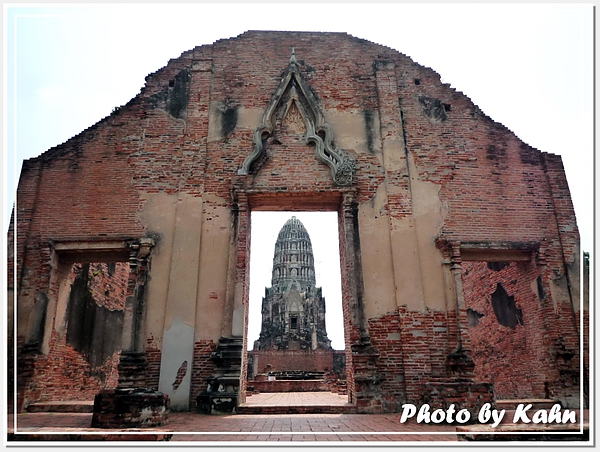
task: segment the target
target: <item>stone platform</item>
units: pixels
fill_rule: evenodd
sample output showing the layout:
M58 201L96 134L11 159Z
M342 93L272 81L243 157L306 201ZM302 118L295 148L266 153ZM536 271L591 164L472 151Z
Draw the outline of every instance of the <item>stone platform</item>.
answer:
M293 414L326 413L330 414L341 413L356 413L356 407L348 402L348 396L344 395L339 395L328 392L293 392L289 393L264 393L247 396L246 402L238 406L237 412L241 414Z

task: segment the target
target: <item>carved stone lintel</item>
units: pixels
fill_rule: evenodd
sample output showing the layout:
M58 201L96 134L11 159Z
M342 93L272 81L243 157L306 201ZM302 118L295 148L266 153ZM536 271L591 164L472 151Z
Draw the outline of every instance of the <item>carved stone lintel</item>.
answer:
M315 158L329 167L335 184L341 186L351 186L355 165L355 158L335 146L333 132L330 126L325 122L324 117L310 88L301 76L294 52L292 52L289 65L263 116L262 123L254 132L254 149L238 170L238 175L246 175L250 174L252 164L263 156L266 151L266 142L273 134L275 127L275 114L281 106L289 110L292 104L296 107L305 123L306 133L305 144L315 144ZM289 101L283 98L289 96Z

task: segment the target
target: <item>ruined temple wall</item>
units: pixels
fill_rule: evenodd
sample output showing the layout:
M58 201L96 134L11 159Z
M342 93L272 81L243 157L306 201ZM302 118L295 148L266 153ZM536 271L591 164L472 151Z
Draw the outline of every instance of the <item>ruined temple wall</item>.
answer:
M54 331L51 336L49 343L49 353L36 355L34 366L35 371L31 383L24 391L25 407L32 403L50 401L91 401L100 390L105 388L116 387L118 377L117 366L119 358L119 352L115 354L105 362L103 366L93 369L83 355L66 342L66 337L61 337Z
M514 398L518 397L549 398L561 401L565 406L578 407L580 370L579 363L582 349L578 338L571 338L571 331L580 320L575 319L572 312L562 312L557 309L560 305L552 305L550 295L544 292L540 267L531 261L501 263L463 262L463 277L466 305L472 310L469 331L476 366L475 374L481 381L493 381L497 398ZM500 283L509 296L514 298L514 305L503 300L494 306L493 295L497 288ZM518 323L509 325L506 320L515 314L519 316Z
M24 362L21 357L21 366L28 365L32 374L21 396L26 406L31 403L43 401L76 401L91 400L99 390L116 387L118 379L118 365L120 353L120 329L119 312L123 312L129 269L129 263L119 263L114 265L114 271L110 271L106 263L96 263L85 266L78 264L60 264L56 270L49 292L49 298L58 300L53 316L46 315L48 324L44 331L48 337L41 346L42 353L36 353L29 357L30 362ZM79 290L73 288L78 280L80 284ZM82 276L84 268L88 270L87 277ZM85 281L85 289L82 290L81 281ZM76 312L82 314L79 318L72 314Z
M577 259L578 232L560 157L544 154L524 144L507 129L486 117L468 98L441 83L435 73L415 65L406 71L396 68L411 185L412 211L420 240L419 257L422 266L423 289L432 286L427 279L428 270L442 267L442 256L431 249L431 241L437 238L496 249L540 246L543 264L542 284L547 293L552 291L545 303L553 303L563 313L555 315L557 319L540 324L540 331L531 328L529 335L549 335L555 340L565 338L572 350L578 345L574 337L573 305L578 306L576 290L567 291L565 265L570 270ZM434 331L412 313L405 328L425 337ZM425 304L436 312L443 303L438 291L434 297L424 294ZM454 348L453 318L446 322L447 332L441 331L449 346ZM446 291L446 310L450 316L455 308L454 294ZM412 339L409 335L402 345L406 349ZM410 377L406 376L408 393L410 398ZM406 359L411 360L415 353L404 353ZM573 280L578 282L577 271L573 270ZM531 352L539 357L544 349ZM432 364L441 360L430 355ZM434 280L444 281L433 273ZM397 209L398 214L403 215L404 210ZM437 313L443 315L443 307ZM560 351L553 348L552 353Z
M399 85L406 137L406 146L415 163L418 179L440 185L439 197L444 209L444 219L439 238L502 248L539 247L543 267L542 282L554 303L562 304L565 313L579 307L579 271L572 267L579 267L579 239L573 207L560 157L540 152L523 143L509 130L488 118L464 96L443 85L429 72L420 69L402 74ZM572 337L572 325L566 324L561 327L566 335Z
M331 194L337 189L326 166L316 161L313 147L303 145L293 124L284 125L279 141L267 143L268 157L256 163L257 173L238 177L237 170L252 150L252 136L280 80L294 46L303 75L335 133L336 144L357 158L355 179L363 281L362 302L374 345L382 350L376 369L391 378L384 383L385 392L417 397L419 380L444 373L443 355L456 344L455 297L435 239L500 243L545 242L543 255L549 264L542 278L546 292L560 298L568 313L568 283L552 283L552 271L564 275L562 247L572 256L577 235L559 158L542 158L540 153L522 144L512 133L488 118L464 95L441 83L439 75L390 49L339 33L249 32L236 38L193 49L150 76L141 94L104 120L24 166L18 193L18 244L26 270L20 289L19 332L27 330L38 290L47 286L51 266L47 241L155 237L148 286L146 330L150 385L158 387L160 379L170 386L185 361L191 370L182 384L178 401L200 386L212 369L207 357L221 335L230 334L237 315L235 277L250 249L235 254L236 240L232 188L268 192L281 197L283 204L297 208L331 208ZM347 345L355 342L358 334L355 324L347 324ZM292 193L301 191L311 198L295 204ZM396 372L415 372L406 382ZM400 333L402 363L396 358ZM175 346L183 336L187 345L184 350ZM553 214L561 212L558 228Z
M531 398L546 398L548 394L544 383L556 379L556 375L552 375L553 367L543 338L547 329L543 319L546 314L543 308L538 291L537 281L540 272L530 261L501 263L473 262L463 262L463 283L466 305L470 312L469 331L475 364L475 374L478 381L494 383L495 394L498 399ZM494 306L492 295L497 289L497 284L501 284L509 297L514 297L514 307L503 301ZM514 324L508 325L508 317L512 317Z
M544 255L547 271L544 279L546 291L549 287L548 299L552 301L556 316L556 322L558 333L554 339L563 344L568 349L579 350L582 346L582 336L584 344L590 336L587 329L580 331L581 316L585 320L588 314L588 306L585 298L587 294L580 292L581 279L585 276L580 274L581 261L578 229L575 220L575 215L562 162L559 156L544 153L543 158L552 199L555 215L553 219L556 225L557 235L552 238L548 247L548 252ZM555 350L560 354L562 345Z

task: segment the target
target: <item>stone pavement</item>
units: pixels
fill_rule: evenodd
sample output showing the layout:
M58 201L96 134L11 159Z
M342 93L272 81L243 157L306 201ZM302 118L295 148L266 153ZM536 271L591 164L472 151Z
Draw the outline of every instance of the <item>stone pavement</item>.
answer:
M277 442L281 445L305 441L307 445L336 442L386 442L390 443L401 442L404 446L414 442L419 444L458 441L457 425L431 424L419 424L413 419L400 424L400 413L371 415L356 413L256 414L206 415L189 412L173 412L169 414L169 421L164 427L149 429L132 429L125 431L90 428L92 412L32 412L19 414L16 418L16 429L14 416L8 415L8 429L16 431L14 440L63 441L151 441L198 442L203 445L216 444L226 442L230 445L242 444L250 442ZM257 407L323 406L344 408L348 405L347 397L328 393L263 393L248 397L245 405ZM588 411L584 410L584 420L588 421ZM512 419L508 410L506 419Z
M411 422L400 424L400 414L371 415L359 414L307 414L285 415L207 415L192 413L169 413L169 423L162 428L144 429L139 432L128 432L129 436L146 433L168 432L173 435L170 441L214 442L221 441L237 442L258 441L272 441L287 442L306 441L315 442L338 441L457 441L456 427L447 425L435 426L424 425ZM92 413L22 413L17 416L17 432L43 434L51 432L96 434L101 433L119 433L116 431L90 428ZM14 428L14 422L11 415L8 424L8 428Z
M37 435L37 440L48 441L108 441L147 441L200 442L206 445L225 441L233 445L239 443L276 441L281 444L302 441L312 444L331 442L359 442L418 443L457 442L456 425L433 425L421 424L411 421L400 424L400 413L376 415L356 414L307 414L285 415L243 415L239 414L215 416L192 413L170 413L168 424L162 428L130 430L122 433L116 430L90 429L92 413L24 413L17 416L17 432ZM9 430L14 428L14 420L11 415L8 420ZM500 436L496 441L503 441Z
M243 405L248 406L255 406L259 405L264 406L320 406L324 405L331 406L344 406L349 404L347 395L340 395L329 392L292 392L290 393L262 393L247 396L246 401Z
M356 406L349 403L347 395L340 395L327 392L292 392L288 393L262 393L247 396L246 402L240 405L237 410L238 414L307 414L312 413L329 414L356 413Z

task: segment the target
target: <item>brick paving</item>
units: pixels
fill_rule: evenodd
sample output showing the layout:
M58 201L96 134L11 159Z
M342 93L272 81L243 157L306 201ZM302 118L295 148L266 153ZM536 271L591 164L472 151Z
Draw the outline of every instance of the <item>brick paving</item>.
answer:
M370 414L251 414L207 415L188 412L171 412L166 426L160 428L127 430L127 439L122 440L155 441L165 436L159 433L168 433L172 442L199 442L203 443L226 442L232 443L253 442L308 442L315 443L338 442L417 442L448 442L459 441L456 433L457 425L418 424L414 419L400 424L400 413L374 415ZM111 440L119 440L119 430L90 428L92 413L34 412L18 414L16 432L39 435L44 441L59 440L84 440L92 435L109 435ZM328 393L263 393L248 397L245 405L269 407L317 404L342 407L347 406L347 397ZM8 415L8 429L14 429L14 416ZM509 423L513 412L508 409L504 424ZM81 438L75 437L75 432L89 435ZM584 410L584 420L588 421L588 411ZM47 434L51 433L63 433L61 437Z
M286 415L242 415L238 414L214 416L192 413L170 413L168 424L162 428L144 429L144 432L173 432L172 441L214 442L219 441L241 442L246 441L308 441L312 442L335 441L457 441L455 427L446 425L434 426L423 425L412 422L400 424L400 414L373 415L353 414L308 414ZM75 431L90 433L106 432L115 433L114 430L90 429L92 414L88 413L24 413L17 416L17 432L42 434L50 432L66 432L71 433ZM9 417L8 428L14 428L13 418Z

